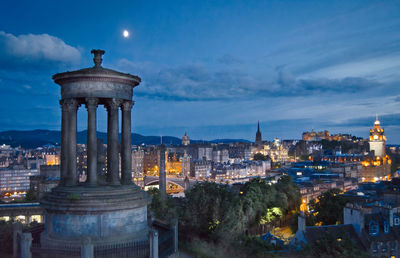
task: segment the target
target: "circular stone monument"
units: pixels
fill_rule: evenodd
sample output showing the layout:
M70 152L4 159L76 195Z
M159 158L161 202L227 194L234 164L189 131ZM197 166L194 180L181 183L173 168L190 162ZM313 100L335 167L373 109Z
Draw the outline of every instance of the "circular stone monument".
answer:
M60 183L40 202L45 211L45 229L41 236L41 247L47 247L60 248L64 246L81 246L83 242L89 241L95 247L110 244L132 243L148 239L147 207L151 197L132 182L131 169L131 116L133 88L140 84L141 78L101 67L103 50L93 50L95 67L57 74L53 75L53 80L61 86L61 94L62 122ZM87 177L86 182L78 182L76 149L77 139L77 110L80 105L85 105L88 112L87 159ZM106 107L108 116L107 137L107 165L106 182L98 180L97 169L96 111L99 104ZM121 143L119 143L119 123L118 118L119 108L122 112Z

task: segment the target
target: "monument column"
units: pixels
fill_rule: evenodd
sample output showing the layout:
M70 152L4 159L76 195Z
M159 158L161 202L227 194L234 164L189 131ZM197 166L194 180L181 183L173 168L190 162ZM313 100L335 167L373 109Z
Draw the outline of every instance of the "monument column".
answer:
M162 143L160 146L160 157L159 176L159 188L162 201L163 199L164 201L167 197L166 188L166 152L165 145Z
M67 177L68 177L68 164L67 153L69 148L68 145L69 144L67 131L68 133L68 111L66 102L64 100L60 100L60 104L62 109L61 133L61 153L60 174L60 185L65 185Z
M78 183L77 166L77 152L76 154L77 148L77 117L78 101L73 98L65 99L64 102L68 111L68 131L65 133L69 136L67 137L68 145L67 158L66 156L68 167L66 185L69 186L73 186Z
M120 185L119 176L119 153L118 146L119 142L118 123L118 111L120 104L120 100L112 98L107 101L108 122L107 135L107 178L108 182L112 185Z
M132 162L131 139L131 110L133 105L133 101L124 101L121 106L122 112L122 126L121 149L121 184L132 184Z
M97 153L96 120L96 114L98 102L98 98L86 98L86 107L88 112L87 147L87 179L86 183L89 185L97 185Z

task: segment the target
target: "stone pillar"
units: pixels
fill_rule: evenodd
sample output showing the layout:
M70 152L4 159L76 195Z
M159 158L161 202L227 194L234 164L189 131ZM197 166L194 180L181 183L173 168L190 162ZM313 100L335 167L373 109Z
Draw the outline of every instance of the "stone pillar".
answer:
M166 199L166 168L165 161L166 157L165 152L166 154L165 146L166 145L162 144L160 146L160 157L159 176L159 186L161 199L164 200Z
M74 186L78 183L77 166L77 152L76 154L77 148L77 115L78 103L76 99L70 98L72 99L65 99L64 102L68 111L68 126L66 134L67 134L68 148L66 160L67 160L68 167L67 176L66 180L65 185L70 186Z
M83 245L81 247L81 257L84 258L93 258L94 256L94 247L92 243L91 244L91 239L88 237L83 240Z
M131 139L131 110L133 105L133 101L124 101L122 104L122 126L121 149L121 184L132 184L132 162Z
M30 251L32 244L32 234L30 233L22 233L21 236L21 258L30 258L32 257L31 250Z
M32 218L30 214L26 214L28 215L25 215L26 220L24 221L26 221L26 225L28 225L32 222Z
M158 258L158 231L154 229L151 229L149 233L150 241L150 258Z
M108 122L107 135L107 178L108 182L112 185L120 185L119 176L119 152L118 147L119 143L118 120L118 110L120 105L120 101L116 99L111 99L107 101Z
M61 132L61 153L60 174L60 181L59 185L65 185L66 179L68 176L68 162L67 155L69 147L68 146L69 142L68 141L68 133L67 135L68 129L68 110L66 102L63 100L61 100L60 103L62 110Z
M86 98L86 107L88 112L87 147L87 177L86 184L92 186L97 184L97 143L96 130L97 132L96 125L96 114L98 102L98 98Z
M20 240L20 236L22 233L22 224L19 222L17 222L13 224L13 258L19 258L20 256L21 248L20 244L21 244Z
M178 221L176 218L171 221L173 233L174 233L174 253L177 254L178 252L178 244L179 240L178 235Z

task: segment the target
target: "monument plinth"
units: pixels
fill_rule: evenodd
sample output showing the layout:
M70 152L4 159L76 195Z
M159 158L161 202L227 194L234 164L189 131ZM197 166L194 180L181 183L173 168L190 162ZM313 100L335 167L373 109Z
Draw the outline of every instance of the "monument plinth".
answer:
M94 246L117 243L129 243L148 239L147 206L150 201L150 197L136 185L132 183L131 162L131 116L133 88L139 85L141 78L101 67L103 50L93 50L95 67L69 72L55 74L52 79L61 86L61 99L60 103L62 110L61 165L60 184L42 200L41 204L45 209L45 229L41 237L41 245L45 247L70 246L79 246L85 241L90 241ZM98 105L104 105L108 113L107 138L107 167L106 182L99 183L97 176L97 140L96 135L97 121L96 113ZM88 113L87 136L87 181L82 183L78 181L76 149L77 139L77 111L80 105L85 105ZM122 113L121 144L119 144L119 109ZM119 163L121 157L121 172Z

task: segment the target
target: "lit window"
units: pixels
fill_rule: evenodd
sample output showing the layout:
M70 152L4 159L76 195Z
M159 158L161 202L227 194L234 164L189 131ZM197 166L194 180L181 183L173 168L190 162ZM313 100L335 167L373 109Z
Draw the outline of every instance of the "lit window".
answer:
M395 252L396 250L396 243L394 240L392 243L391 241L390 247L392 252Z
M372 235L377 235L379 231L379 227L378 223L374 221L370 221L369 226L369 234Z
M389 223L386 221L384 221L384 231L385 233L389 233Z
M373 246L373 253L377 253L378 251L378 243L374 243Z

